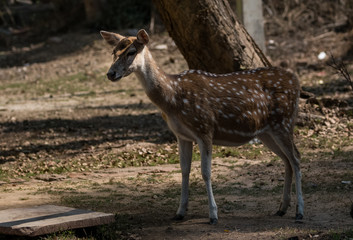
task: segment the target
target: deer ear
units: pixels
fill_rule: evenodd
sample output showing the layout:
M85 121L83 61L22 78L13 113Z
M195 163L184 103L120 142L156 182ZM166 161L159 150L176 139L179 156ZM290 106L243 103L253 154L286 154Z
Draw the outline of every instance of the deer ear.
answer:
M141 29L137 34L137 40L138 42L143 44L146 45L149 41L149 37L147 33L144 29Z
M124 37L118 34L110 32L104 31L100 31L101 36L102 36L104 40L105 38L105 41L111 45L116 46L119 42L120 40L124 38Z

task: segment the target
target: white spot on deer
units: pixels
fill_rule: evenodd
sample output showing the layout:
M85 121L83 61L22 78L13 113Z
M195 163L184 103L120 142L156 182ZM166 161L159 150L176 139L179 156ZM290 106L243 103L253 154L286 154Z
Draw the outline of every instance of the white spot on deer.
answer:
M183 110L181 111L183 115L187 115L187 112Z
M169 90L174 90L173 87L172 87L168 84L167 83L167 88L171 89Z
M187 104L189 103L188 99L183 99L183 101L186 105Z
M176 100L174 96L173 96L171 100L172 103L175 104L176 104Z

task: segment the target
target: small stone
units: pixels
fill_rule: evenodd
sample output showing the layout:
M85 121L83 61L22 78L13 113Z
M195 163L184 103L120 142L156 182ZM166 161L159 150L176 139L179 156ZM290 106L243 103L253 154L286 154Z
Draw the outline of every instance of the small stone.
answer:
M157 45L153 48L156 50L167 50L168 48L169 47L165 44L161 44Z

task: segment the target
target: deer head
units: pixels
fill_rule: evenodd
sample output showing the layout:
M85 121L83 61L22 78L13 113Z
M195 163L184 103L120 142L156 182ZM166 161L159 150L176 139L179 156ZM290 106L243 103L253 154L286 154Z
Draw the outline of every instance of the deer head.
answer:
M145 46L149 41L149 36L145 30L142 29L138 32L136 37L125 37L121 35L115 33L103 31L100 32L101 36L106 40L108 44L114 46L113 55L113 62L110 68L107 73L108 79L112 81L117 81L124 77L129 75L143 65L143 57L141 57L139 53L143 50Z

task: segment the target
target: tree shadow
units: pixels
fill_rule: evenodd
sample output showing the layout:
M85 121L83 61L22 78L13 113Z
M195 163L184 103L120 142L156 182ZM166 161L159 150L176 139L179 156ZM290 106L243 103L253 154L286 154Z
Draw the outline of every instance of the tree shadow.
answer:
M76 155L88 149L108 142L113 143L122 144L127 141L143 141L161 144L175 141L175 137L169 130L161 115L156 113L147 114L110 116L96 116L91 118L75 120L76 119L65 119L55 118L39 120L27 120L15 122L4 122L0 123L0 128L3 131L0 135L5 143L7 138L9 143L0 153L0 157L4 159L11 157L15 158L22 153L29 154L37 153L41 151L52 153ZM98 108L110 109L113 108L139 108L139 104L130 106L126 105L99 106ZM0 160L0 164L5 162Z
M341 79L334 81L330 81L329 83L325 83L321 85L317 86L303 86L303 90L313 93L318 96L323 96L321 95L327 94L344 93L342 94L348 93L351 91L352 91L350 86L348 82L347 81L343 79Z
M88 46L92 45L96 40L100 39L99 33L95 34L89 34L85 33L81 31L82 32L76 33L70 33L64 34L59 37L49 37L45 40L41 40L40 42L30 42L20 47L13 46L6 49L14 49L11 51L6 51L0 54L0 68L5 68L19 66L23 66L26 64L30 64L47 62L58 58L64 55L73 53L81 50Z

